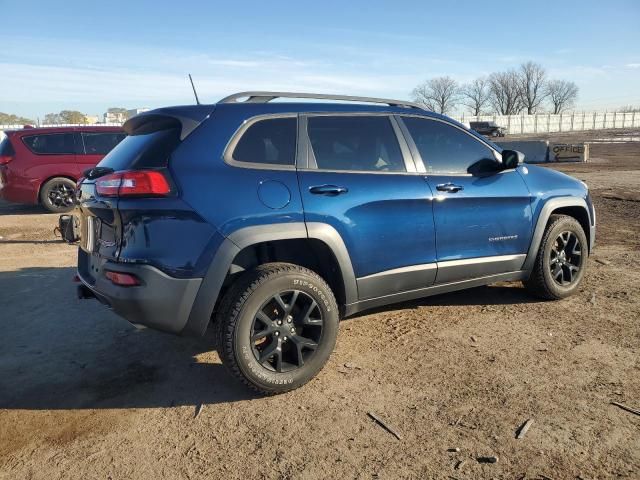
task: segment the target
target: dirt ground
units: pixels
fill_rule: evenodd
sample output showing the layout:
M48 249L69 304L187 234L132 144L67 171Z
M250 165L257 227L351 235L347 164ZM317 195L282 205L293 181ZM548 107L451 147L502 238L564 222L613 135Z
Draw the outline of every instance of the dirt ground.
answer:
M397 305L343 321L333 358L319 376L302 389L270 399L252 395L224 371L208 337L196 340L136 329L95 302L76 300L73 278L76 249L57 240L52 232L57 217L31 207L0 205L0 479L243 478L315 479L319 478L570 479L640 478L640 417L610 404L613 400L640 410L640 142L591 145L592 163L552 165L590 184L598 216L597 246L579 294L560 302L542 302L528 297L519 284L501 284ZM400 441L367 417L372 411L402 434ZM528 419L535 420L524 438L516 439L516 430ZM477 456L498 456L497 463L478 463Z

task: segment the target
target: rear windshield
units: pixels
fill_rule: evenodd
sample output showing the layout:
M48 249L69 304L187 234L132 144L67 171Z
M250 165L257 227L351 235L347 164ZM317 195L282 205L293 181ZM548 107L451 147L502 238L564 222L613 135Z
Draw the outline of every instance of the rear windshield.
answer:
M140 135L131 135L126 137L119 143L99 162L98 167L106 167L117 171L130 169L151 168L162 168L167 166L169 157L178 145L180 141L179 137L180 133L179 129L167 129Z
M5 135L0 133L0 156L10 156L15 155L15 152L13 146L10 141L8 136Z

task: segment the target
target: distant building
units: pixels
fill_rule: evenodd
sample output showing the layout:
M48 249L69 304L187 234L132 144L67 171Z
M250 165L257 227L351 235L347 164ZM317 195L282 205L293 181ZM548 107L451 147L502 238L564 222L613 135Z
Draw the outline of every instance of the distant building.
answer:
M108 111L103 115L104 123L123 123L129 118L143 112L150 110L149 108L144 107L140 108L131 109L124 111Z
M124 123L127 119L127 112L106 112L103 117L104 119L104 123Z
M96 124L100 121L100 117L97 115L85 115L85 123L91 125Z
M127 113L129 118L136 115L150 110L149 108L143 107L141 108L139 108L127 110Z

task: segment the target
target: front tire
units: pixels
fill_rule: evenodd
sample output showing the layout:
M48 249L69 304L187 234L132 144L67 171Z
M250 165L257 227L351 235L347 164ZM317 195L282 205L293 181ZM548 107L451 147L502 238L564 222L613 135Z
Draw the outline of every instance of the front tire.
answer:
M76 185L74 181L68 178L62 177L56 177L47 181L42 187L40 193L40 200L42 205L49 211L53 213L63 213L71 211L74 207L74 194Z
M564 215L552 215L541 242L531 276L525 283L525 287L534 295L541 298L551 300L566 298L576 292L585 274L588 252L588 242L582 226L575 218Z
M324 280L314 272L296 265L283 263L271 263L262 265L243 274L230 288L223 299L216 320L218 351L224 364L232 374L255 391L267 395L283 393L300 387L311 379L323 368L334 348L338 331L339 316L337 304L330 288Z

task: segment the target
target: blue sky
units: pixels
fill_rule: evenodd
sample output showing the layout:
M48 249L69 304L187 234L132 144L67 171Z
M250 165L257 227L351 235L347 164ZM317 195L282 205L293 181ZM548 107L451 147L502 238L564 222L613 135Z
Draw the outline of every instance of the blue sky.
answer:
M202 101L213 102L227 94L243 90L292 90L407 98L415 85L432 76L449 75L461 82L495 71L511 68L526 60L541 62L552 77L575 81L580 88L579 110L612 109L624 104L640 104L640 1L577 2L556 0L552 2L484 1L314 1L210 2L200 1L30 1L0 0L0 111L35 117L63 109L77 109L89 114L101 114L109 106L150 107L193 102L186 74L192 72Z

